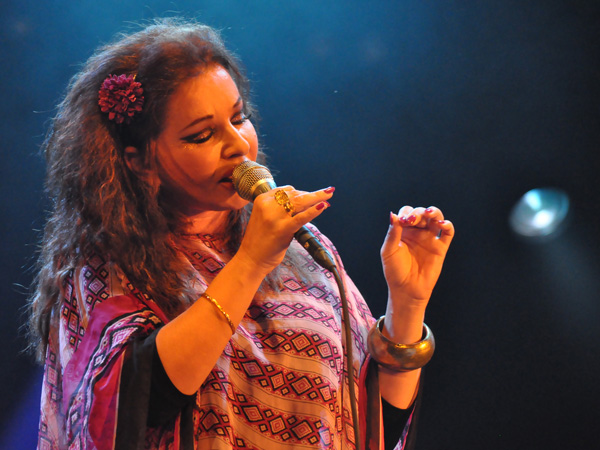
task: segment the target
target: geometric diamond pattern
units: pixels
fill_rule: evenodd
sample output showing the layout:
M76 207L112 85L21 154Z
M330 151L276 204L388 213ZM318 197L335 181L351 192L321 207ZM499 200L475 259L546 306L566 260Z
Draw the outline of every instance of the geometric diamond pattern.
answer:
M235 400L231 402L231 408L230 412L249 427L253 428L275 442L287 442L291 445L314 445L320 442L330 448L332 431L320 418L304 416L300 421L298 417L283 410L277 410L258 402L244 395L234 395ZM216 414L214 408L196 408L197 422L202 426L197 431L198 437L211 432L226 436L229 442L235 442L238 448L248 448L249 443L241 436L237 436L230 425L232 421L228 414ZM297 385L298 389L305 392L312 386L308 377L299 377L293 384ZM212 386L217 379L214 369L204 386ZM204 395L211 395L205 389Z
M330 273L319 267L294 240L290 250L295 266L287 260L279 268L282 278L277 293L265 283L247 310L238 329L198 391L192 417L197 448L218 448L260 450L277 448L352 449L354 437L351 421L341 325L341 306L337 287ZM59 431L53 421L44 420L44 415L67 404L67 442L74 448L85 446L90 408L96 405L92 385L101 393L105 377L119 375L114 369L118 351L134 332L143 337L154 330L159 320L150 309L124 317L115 317L104 329L103 339L97 343L88 361L82 381L71 398L62 399L64 351L69 356L79 348L86 331L86 326L95 307L111 295L110 283L115 274L103 258L95 256L78 272L70 273L62 285L63 297L60 312L60 343L52 336L47 355L38 448L56 448ZM177 245L197 272L192 275L199 289L208 285L229 259L222 236L208 234L178 238ZM348 282L355 364L352 371L355 378L366 355L364 345L366 333L374 321L366 303L352 284ZM161 450L174 449L177 441L173 424L146 430L146 444L154 445ZM124 280L119 280L123 288L146 304L149 297ZM315 229L308 226L337 257L336 249ZM297 277L294 267L300 267L304 275ZM338 267L344 277L343 267L340 261Z
M81 273L85 298L85 302L87 307L86 315L89 316L97 304L107 299L109 295L107 291L109 273L105 266L105 260L95 254L90 260L88 264L82 268ZM67 340L73 349L77 349L85 333L85 330L80 322L79 306L77 300L78 290L73 287L80 282L74 279L74 272L73 269L63 281L63 291L66 297L64 299L61 314L65 319L66 329L64 330L67 335Z
M328 314L322 309L317 309L305 302L301 303L287 303L283 304L276 301L268 301L261 304L255 304L254 302L246 312L246 316L257 321L263 319L308 319L322 324L331 329L336 333L340 331L341 317Z
M332 342L315 332L310 335L300 330L288 329L287 333L273 332L266 334L259 332L254 333L254 337L263 344L265 351L285 352L294 355L299 355L324 361L339 374L341 369L342 357L336 345Z

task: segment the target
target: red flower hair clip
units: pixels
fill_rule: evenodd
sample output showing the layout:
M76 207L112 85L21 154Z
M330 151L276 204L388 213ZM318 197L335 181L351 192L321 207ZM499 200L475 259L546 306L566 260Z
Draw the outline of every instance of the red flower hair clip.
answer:
M135 75L109 75L103 82L100 90L98 103L103 113L108 113L108 118L119 124L123 123L127 124L131 123L133 116L142 111L142 107L144 103L143 89L140 82L135 81Z

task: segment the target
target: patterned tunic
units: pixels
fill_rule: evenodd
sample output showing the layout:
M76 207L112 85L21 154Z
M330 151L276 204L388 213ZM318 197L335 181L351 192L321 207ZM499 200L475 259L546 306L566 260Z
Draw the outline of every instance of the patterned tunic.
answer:
M171 419L147 426L150 393L152 367L153 337L167 319L154 302L136 290L116 267L98 256L90 259L85 266L74 272L64 285L59 326L51 330L43 385L38 449L119 449L119 432L127 427L146 448L169 449L354 449L354 439L344 353L340 296L333 276L319 267L295 241L289 251L297 252L303 264L297 270L281 265L281 291L275 292L263 284L211 372L195 396ZM199 294L203 292L229 259L219 239L208 235L180 237L177 245L196 270ZM343 273L350 308L355 364L353 372L356 382L367 358L365 344L366 335L374 321L362 297L350 279ZM330 242L313 228L316 235L336 254ZM126 405L135 405L129 412Z

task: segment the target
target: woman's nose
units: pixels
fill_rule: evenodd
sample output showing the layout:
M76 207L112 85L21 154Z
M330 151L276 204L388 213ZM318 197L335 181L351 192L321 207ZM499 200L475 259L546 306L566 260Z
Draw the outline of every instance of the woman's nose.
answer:
M242 133L241 129L237 128L234 124L229 124L226 130L226 135L224 141L224 149L223 151L224 157L229 158L247 154L250 150L250 144L249 142Z

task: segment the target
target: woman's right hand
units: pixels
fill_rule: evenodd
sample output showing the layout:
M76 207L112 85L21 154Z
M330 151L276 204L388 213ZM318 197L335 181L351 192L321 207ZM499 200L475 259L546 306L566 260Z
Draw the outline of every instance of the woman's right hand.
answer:
M281 263L295 233L303 226L317 217L330 206L328 201L332 196L335 189L331 187L313 192L298 191L291 186L282 186L262 194L255 199L252 212L241 244L236 257L245 259L248 263L259 267L268 273ZM293 211L289 214L274 196L278 190L284 190L293 206Z

